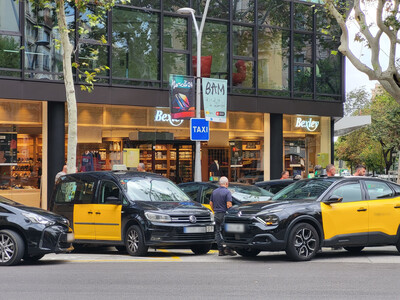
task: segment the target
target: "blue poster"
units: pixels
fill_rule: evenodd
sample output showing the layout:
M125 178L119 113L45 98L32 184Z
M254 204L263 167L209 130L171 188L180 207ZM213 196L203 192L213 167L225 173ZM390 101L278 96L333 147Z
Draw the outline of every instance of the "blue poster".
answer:
M222 79L206 78L202 78L203 100L205 115L205 119L208 121L217 122L221 122L226 123L227 111L227 80Z

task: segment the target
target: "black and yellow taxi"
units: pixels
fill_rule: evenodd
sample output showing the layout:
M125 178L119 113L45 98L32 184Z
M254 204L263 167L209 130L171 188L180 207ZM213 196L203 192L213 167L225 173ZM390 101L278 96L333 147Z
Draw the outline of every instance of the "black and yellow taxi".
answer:
M356 253L361 251L364 247L375 246L395 245L400 252L400 185L376 178L354 177L325 177L301 180L287 187L276 194L270 201L249 203L229 210L225 218L223 233L224 240L228 246L233 248L243 256L256 256L262 251L285 251L290 258L297 261L303 261L312 259L321 247L342 247L348 251Z
M76 173L61 176L55 188L51 198L51 210L68 218L74 230L76 244L89 244L112 245L122 251L126 251L131 255L140 256L146 254L149 247L157 248L172 247L190 248L195 254L204 254L209 251L214 240L214 218L212 212L200 204L190 200L187 195L168 179L153 173L120 171Z

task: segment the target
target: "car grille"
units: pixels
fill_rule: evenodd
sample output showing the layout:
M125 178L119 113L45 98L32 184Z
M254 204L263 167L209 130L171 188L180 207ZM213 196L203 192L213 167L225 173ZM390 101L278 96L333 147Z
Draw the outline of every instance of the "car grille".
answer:
M177 240L201 240L214 239L215 237L215 233L197 233L193 234L175 234L173 238Z
M185 223L189 224L193 224L189 219L191 215L174 215L176 216L171 216L171 222L174 223L181 223L185 224ZM196 221L195 224L209 223L211 222L211 218L210 215L193 215L196 217Z

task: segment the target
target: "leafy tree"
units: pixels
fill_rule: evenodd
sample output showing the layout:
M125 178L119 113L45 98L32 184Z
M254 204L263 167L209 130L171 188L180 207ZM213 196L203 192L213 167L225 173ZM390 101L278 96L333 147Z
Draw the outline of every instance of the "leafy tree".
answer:
M66 95L68 118L68 137L67 160L67 168L69 173L75 172L76 166L77 132L77 109L75 89L73 77L73 67L75 67L78 74L79 78L83 78L88 85L81 85L82 89L89 91L93 90L93 83L96 81L95 76L101 72L105 72L108 68L104 66L94 65L90 65L86 62L72 62L71 58L73 53L77 50L78 45L74 45L70 42L75 40L75 34L86 39L96 40L100 44L107 42L104 35L90 35L98 30L90 31L89 28L95 28L103 23L107 12L115 5L116 1L123 3L129 2L131 0L29 0L34 8L38 10L49 11L53 12L53 16L56 16L60 38L57 42L57 47L61 47L63 55L63 73ZM77 31L69 26L67 19L66 12L72 5L79 13L79 17L77 21ZM99 54L99 50L94 48L90 53L90 58L94 61L98 59Z
M348 1L338 0L323 0L325 4L326 8L338 23L342 31L340 41L339 51L348 58L353 65L360 71L368 75L370 80L377 80L390 95L400 104L400 74L397 66L398 60L397 48L400 41L399 37L400 23L398 16L399 12L399 1L383 0L369 0L365 1L361 0ZM354 14L349 17L357 22L359 30L355 37L355 41L362 43L371 55L370 66L365 64L354 54L350 48L350 40L349 31L346 22L350 10L354 10ZM382 65L380 58L383 55L388 55L388 62L387 66ZM382 39L387 39L390 43L381 43Z
M344 104L344 116L358 115L362 112L361 111L369 106L371 102L371 95L366 91L364 86L359 88L358 88L351 91L346 95L346 101Z

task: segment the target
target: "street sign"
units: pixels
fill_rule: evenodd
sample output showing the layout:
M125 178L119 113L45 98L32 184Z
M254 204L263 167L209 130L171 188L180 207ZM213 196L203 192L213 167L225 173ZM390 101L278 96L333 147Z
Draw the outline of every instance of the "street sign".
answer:
M200 118L191 118L190 121L190 140L195 141L208 141L209 139L209 122L204 119Z

